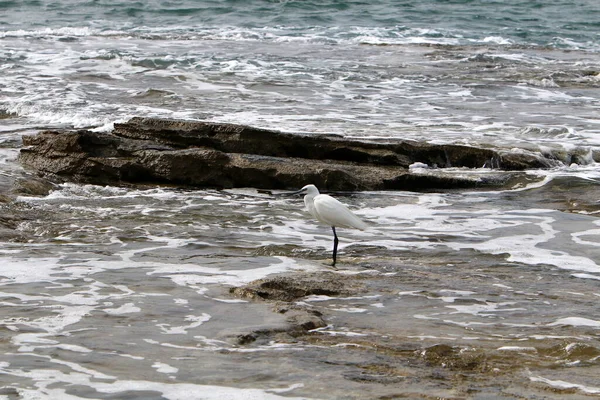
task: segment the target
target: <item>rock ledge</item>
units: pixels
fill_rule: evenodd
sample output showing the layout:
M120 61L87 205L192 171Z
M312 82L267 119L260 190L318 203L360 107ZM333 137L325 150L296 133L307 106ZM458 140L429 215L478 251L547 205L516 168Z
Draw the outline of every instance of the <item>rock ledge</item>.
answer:
M292 134L240 125L147 118L134 118L126 123L116 124L112 133L102 133L85 130L69 131L46 131L22 139L25 145L20 154L21 163L33 169L40 175L60 182L69 181L102 185L171 185L179 187L212 187L217 188L250 187L265 189L292 189L311 183L328 190L411 190L440 189L506 185L515 176L514 172L530 168L547 168L556 165L555 161L530 153L502 153L489 149L455 145L434 145L409 141L380 142L364 142L333 136ZM440 169L451 167L479 168L492 167L498 172L484 177L469 177L430 173L412 174L408 167L416 161Z

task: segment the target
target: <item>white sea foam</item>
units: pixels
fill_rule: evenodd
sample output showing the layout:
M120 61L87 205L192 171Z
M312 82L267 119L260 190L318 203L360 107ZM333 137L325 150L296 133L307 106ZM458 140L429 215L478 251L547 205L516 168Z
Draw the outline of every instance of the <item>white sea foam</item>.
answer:
M414 170L423 169L428 169L429 167L427 164L419 162L416 162L409 165L409 170L414 172Z
M340 307L336 308L330 308L334 311L344 312L349 313L364 313L368 311L368 310L364 308L354 307Z
M572 274L572 276L583 279L589 279L600 280L600 275L595 275L583 273L575 273L577 274Z
M503 308L506 306L515 304L515 302L505 302L501 303L490 303L484 304L462 305L447 305L445 307L457 310L451 314L464 313L473 315L486 316L495 315L502 312L525 311L527 309L518 307L516 308Z
M503 289L509 289L509 290L513 288L504 284L499 284L497 283L492 285Z
M309 295L311 296L306 296L303 300L303 301L308 302L318 302L325 301L334 300L337 298L325 295Z
M100 32L86 27L61 27L59 28L47 28L36 30L22 30L0 31L0 38L15 37L37 37L60 36L70 36L81 37L94 35Z
M321 328L316 328L310 332L318 332L327 334L333 336L339 336L358 337L367 336L370 334L357 332L347 330L346 328L342 328L336 329L331 325Z
M158 274L170 278L175 284L186 286L192 286L204 284L221 284L235 286L240 286L255 280L263 278L269 275L295 270L314 271L322 269L324 267L313 264L298 261L288 257L279 257L273 257L278 261L265 265L260 262L266 260L247 259L247 266L255 265L255 268L228 270L219 268L203 267L195 264L163 265L154 265L151 275Z
M496 349L499 351L521 352L528 353L537 353L537 349L535 347L531 347L511 346L503 346Z
M116 395L133 392L157 392L163 397L170 400L181 400L191 398L207 400L218 400L227 398L261 399L295 399L299 400L302 398L285 395L281 396L275 393L287 393L299 387L296 383L285 388L276 388L272 390L254 389L239 389L222 386L201 385L186 383L167 383L139 380L118 380L114 377L110 378L112 382L103 381L106 377L96 377L86 371L73 371L66 373L56 369L43 369L29 370L13 368L3 363L0 367L0 372L9 376L22 377L32 379L35 383L35 389L19 389L19 394L26 399L45 399L68 398L65 389L57 384L84 386L108 395ZM167 368L165 363L155 364L159 368ZM171 368L169 373L173 373Z
M509 45L515 43L511 40L500 36L489 36L482 39L482 42L487 43L491 43L503 45Z
M135 303L128 303L116 308L106 308L101 310L107 313L107 314L114 315L120 315L133 313L137 313L141 311L141 308L138 307L133 304Z
M180 370L167 364L159 362L155 362L152 366L152 368L155 368L157 372L165 374L174 374L176 373Z
M519 89L518 93L521 99L526 100L531 100L543 102L551 102L549 103L557 102L586 101L593 101L593 97L576 96L570 95L562 91L554 90L551 88L543 88L519 85L514 88Z
M530 379L533 382L538 382L546 384L554 388L561 389L576 389L584 393L589 394L600 394L600 387L588 386L565 381L561 380L553 380L538 376L531 376Z
M578 327L585 327L600 328L600 321L590 319L582 317L565 317L567 318L562 318L552 323L548 324L549 326L553 326L568 325Z
M547 231L547 235L521 235L492 239L488 241L477 244L468 244L450 243L449 246L456 250L470 248L492 254L508 254L507 260L511 262L517 262L535 265L542 264L553 265L563 269L583 271L595 273L600 272L600 267L596 262L589 258L581 256L572 255L567 252L554 249L546 249L540 248L539 244L547 242L555 237L553 231Z
M555 240L561 229L558 225L559 215L549 209L515 210L481 208L477 210L461 208L461 204L470 205L487 202L488 196L454 198L443 195L422 195L416 197L416 202L407 195L407 202L402 194L398 198L399 204L373 208L364 207L356 212L372 224L372 228L364 232L344 230L341 239L341 250L352 243L359 242L366 245L384 246L391 250L412 248L433 249L443 245L455 250L472 249L492 254L507 254L510 261L532 264L548 264L587 273L594 273L600 270L592 258L574 254ZM281 243L294 243L308 249L327 248L331 246L330 232L313 221L300 211L292 218L286 218L274 224L264 222L265 215L259 214L253 216L255 210L260 211L261 205L252 200L248 214L263 226L260 231L245 233L264 245L277 245ZM154 263L138 262L139 267L151 267L154 273L166 273L181 284L238 283L256 279L270 273L292 269L314 269L315 265L290 259L281 258L267 267L263 266L254 270L230 272L217 268L196 265L158 266ZM63 185L62 190L54 191L46 199L84 200L100 195L108 199L154 198L158 200L183 200L185 196L172 191L159 190L131 191L123 189L73 185ZM189 239L164 242L162 238L147 237L160 243L155 247L137 250L132 253L123 252L119 254L123 261L131 260L134 256L160 248L179 248L193 243L202 244L201 240ZM598 233L596 227L571 233L574 244L597 247L594 238ZM89 261L77 266L66 266L75 273L79 268L82 274L86 274L85 268L111 268L119 265L100 261ZM162 207L134 206L129 210L123 208L121 212L139 214L152 209L152 213L162 213ZM220 195L207 194L202 201L215 201L221 206L228 204L235 205L240 203L226 199ZM25 271L16 263L13 269L9 260L3 274L7 277L14 268L14 279ZM117 209L90 207L89 211L106 216L112 215ZM48 200L39 198L21 197L20 201L31 203L43 203ZM438 237L441 233L452 236L451 240L431 241L430 237ZM188 199L185 208L193 210L200 201ZM70 207L74 210L88 211L64 201L59 207ZM38 260L38 275L46 270L43 258ZM206 226L194 225L194 230L211 229ZM518 235L508 233L515 229L527 233ZM56 260L48 260L49 274ZM119 243L113 240L114 234L107 237L108 243ZM62 234L63 238L71 240L69 235ZM239 192L244 196L250 193ZM279 205L285 207L285 201ZM210 242L202 243L211 246Z
M187 325L183 326L171 326L168 324L162 323L157 325L161 330L165 334L187 334L189 329L192 329L198 327L204 323L209 321L211 318L210 314L204 313L200 316L188 315L183 319L187 322L191 322Z
M574 242L581 245L587 246L600 247L600 229L590 229L584 231L576 232L571 234L571 237ZM600 221L594 221L593 223L596 225L600 225Z
M340 296L333 297L325 295L312 295L304 297L302 301L309 302L318 302L334 300L343 301L359 300L372 299L376 299L382 296L377 294L375 295L358 296L344 297L338 297Z

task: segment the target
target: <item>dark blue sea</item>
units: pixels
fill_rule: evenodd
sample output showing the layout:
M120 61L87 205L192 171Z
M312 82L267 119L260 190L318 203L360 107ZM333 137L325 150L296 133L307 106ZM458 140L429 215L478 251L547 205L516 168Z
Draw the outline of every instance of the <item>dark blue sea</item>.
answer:
M309 296L298 304L325 315L329 325L312 333L311 340L286 337L242 346L230 339L245 329L275 329L284 317L265 304L232 298L227 289L278 273L326 271L331 244L330 229L316 224L302 208L302 199L274 198L252 189L177 191L159 187L145 190L64 183L47 195L0 200L0 399L222 399L509 398L580 399L600 395L600 219L600 3L596 0L505 1L485 0L362 1L358 0L226 0L220 1L0 0L0 185L28 174L17 161L22 137L48 129L86 129L109 133L115 124L137 116L234 123L304 134L336 134L363 140L407 139L442 144L461 144L554 158L556 168L524 171L520 183L507 190L363 193L341 199L373 226L369 231L340 233L340 277L380 279L358 296ZM485 363L459 373L450 362L433 363L426 350L435 346L457 354L485 354ZM443 170L420 164L410 170L416 174L452 174L480 179L493 171L488 168Z

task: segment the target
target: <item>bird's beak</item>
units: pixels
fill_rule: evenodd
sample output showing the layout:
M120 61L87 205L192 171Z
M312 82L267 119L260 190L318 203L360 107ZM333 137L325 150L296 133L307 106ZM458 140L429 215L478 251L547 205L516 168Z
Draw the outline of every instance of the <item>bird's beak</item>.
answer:
M275 197L282 197L284 198L296 196L296 195L305 193L307 191L300 190L292 192L279 192L273 193L271 194Z
M289 197L294 196L296 195L305 193L306 191L302 189L300 189L300 190L288 193L283 194L284 196Z

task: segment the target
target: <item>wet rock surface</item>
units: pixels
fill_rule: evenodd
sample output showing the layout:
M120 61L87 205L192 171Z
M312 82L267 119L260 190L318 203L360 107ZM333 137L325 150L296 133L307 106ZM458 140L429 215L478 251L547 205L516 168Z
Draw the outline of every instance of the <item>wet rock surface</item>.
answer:
M109 374L117 368L124 375L140 368L131 355L148 362L144 374L153 374L157 355L165 354L161 361L179 369L182 382L193 375L216 385L230 385L231 371L236 371L235 385L247 382L307 382L293 394L313 398L508 398L581 399L593 396L597 386L599 345L597 326L569 326L570 317L579 316L598 321L594 280L572 279L577 271L564 271L548 265L523 265L502 255L449 244L479 240L466 223L464 233L444 229L473 220L483 225L496 216L480 199L447 212L430 205L431 213L415 216L414 228L402 218L385 221L375 244L346 244L336 272L328 267L331 249L330 230L310 230L310 242L301 242L304 231L292 222L285 228L300 235L280 238L282 223L306 218L299 198L288 203L275 196L236 190L202 191L150 189L146 200L124 188L65 184L45 201L23 199L47 194L56 187L45 179L17 173L9 180L0 178L0 236L13 243L7 251L19 252L24 243L32 246L22 259L42 258L26 265L43 273L45 252L40 242L61 256L50 276L61 278L69 268L77 273L91 267L91 271L50 286L44 277L26 288L31 300L20 309L32 320L49 318L70 293L97 295L97 287L103 288L96 306L79 323L52 337L63 344L99 350L97 358L42 343L36 350L42 355L78 362ZM356 175L321 181L330 190L353 188L362 171L402 171L411 188L481 186L482 179L441 167L408 171L404 165L386 165L258 154L237 153L234 147L211 147L144 138L145 130L120 135L86 132L45 133L29 138L21 159L31 158L45 177L57 180L140 186L159 182L174 186L193 186L181 182L223 181L232 186L258 164L275 165L268 174L259 169L253 179L268 188L286 167L296 189L307 176L294 172L298 161L308 171L320 163L356 169ZM550 216L568 235L581 231L567 224L598 213L598 188L585 179L557 178L542 187L487 195L500 207L497 219L521 209L529 220L531 208L540 209L545 227ZM418 200L405 196L390 202L388 193L362 193L344 198L352 207L395 208L409 212ZM293 270L229 289L236 272L280 262L281 257L294 259ZM494 164L488 176L493 185L522 188L536 178ZM39 327L16 321L19 332L8 332L8 337L28 332L39 333ZM40 308L37 295L49 292L59 300ZM424 230L432 217L447 221L434 233ZM539 236L540 230L517 225L514 234ZM199 284L213 281L206 268L215 265L214 275L227 286ZM17 362L20 354L7 338L5 352ZM392 233L398 244L393 250L384 244ZM176 239L159 248L155 237ZM115 349L114 359L107 363L105 349ZM577 382L585 387L562 386L562 382ZM551 214L549 210L569 211L568 216ZM219 168L196 168L209 162ZM447 201L457 193L441 196Z
M245 286L231 289L231 293L241 298L258 299L274 301L285 301L289 302L297 300L310 295L323 296L335 296L357 294L360 290L360 285L354 281L341 278L337 275L333 273L322 273L320 274L311 274L288 276L277 276L270 278L261 279Z
M423 254L419 262L400 256L396 258L376 257L367 262L345 262L339 271L275 275L230 290L231 295L257 302L273 303L273 313L292 309L306 316L310 315L323 323L302 330L290 323L287 332L258 330L239 335L236 344L252 348L266 342L284 344L304 343L304 354L314 365L315 374L327 370L341 374L349 385L370 385L379 398L442 398L455 399L482 398L536 398L559 399L566 395L571 399L588 398L576 388L549 388L536 376L549 374L575 362L581 367L582 377L593 376L597 368L598 349L595 341L583 342L565 336L566 330L543 325L538 328L540 339L515 337L511 340L505 331L509 328L500 324L457 324L453 329L450 320L439 321L440 331L435 335L420 334L414 319L404 327L400 316L420 312L419 306L412 299L429 299L449 306L484 307L494 302L492 298L470 298L469 292L463 292L464 287L494 287L494 280L489 281L488 273L504 276L504 283L526 291L528 276L511 277L508 265L498 264L498 259L478 257L476 261L461 260L459 255L440 257ZM389 311L377 317L370 316L369 303L382 302ZM446 294L458 293L457 297L440 297ZM399 292L403 298L398 304L395 299ZM496 290L500 302L503 294ZM456 269L457 264L461 265L462 272ZM320 350L310 351L311 345ZM523 296L534 296L523 291Z
M259 338L265 339L282 338L280 334L284 333L290 337L302 336L315 329L326 327L327 323L324 319L322 313L297 303L307 296L326 296L355 295L365 288L353 279L341 278L338 274L324 272L308 274L280 275L262 279L252 282L247 285L230 289L230 294L243 299L274 302L273 311L285 317L286 325L272 328L256 327L249 328L249 332L241 332L234 335L238 344L247 344L255 341Z
M519 174L514 172L532 168L547 168L557 165L558 161L538 154L523 152L514 153L459 145L436 145L406 141L380 143L351 140L336 136L291 134L239 125L143 118L134 118L127 123L117 124L111 134L86 131L47 131L23 139L24 145L20 155L20 162L45 177L60 181L70 181L103 185L161 184L183 187L213 187L217 188L252 187L267 189L288 189L300 187L309 182L327 190L416 190L485 187L499 187L509 184ZM452 175L433 173L413 174L408 167L417 162L433 167L436 171L451 167L478 168L493 168L496 173L483 176Z
M33 259L23 271L39 271L41 278L27 285L28 300L17 310L34 322L16 319L4 342L8 361L17 365L22 354L15 350L13 336L43 333L35 321L51 320L69 295L77 301L68 312L76 313L86 296L101 296L81 321L50 337L60 343L60 347L40 343L36 350L41 355L84 365L106 374L140 371L152 375L157 361L179 369L182 382L199 376L204 384L230 385L233 370L236 384L279 381L284 386L305 382L293 395L311 398L431 398L582 399L594 396L577 387L561 386L560 381L575 382L596 391L600 348L596 325L569 326L569 318L579 315L598 322L596 280L572 278L576 271L561 270L549 265L525 265L506 259L506 255L442 246L410 247L416 243L452 243L456 234L442 229L427 235L418 225L406 227L424 237L395 231L395 238L408 244L391 248L352 240L351 232L342 230L344 246L336 270L330 269L331 243L330 229L313 229L309 238L322 237L317 246L281 235L282 221L307 217L298 209L302 199L284 200L246 190L200 191L152 189L148 191L66 184L46 199L19 195L19 200L4 204L17 219L0 221L28 238L5 246L4 251L16 252L30 245L22 259ZM581 182L559 179L540 188L494 195L498 205L504 197L510 206L529 211L533 200L535 207L564 208L569 197L580 198L571 213L555 224L571 232L567 220L582 218L578 213L593 212L592 203L597 197L579 197ZM344 198L354 207L365 203L376 209L392 204L389 193L362 193ZM48 272L41 243L46 243L61 257ZM442 219L456 224L467 219L443 206L431 210L445 213ZM415 199L404 194L400 200L405 206L439 194L417 194ZM390 227L403 223L400 218L380 226L382 240L390 237ZM5 281L6 302L16 303L11 282ZM247 275L248 268L272 270L272 274ZM98 357L69 349L93 348ZM140 227L149 231L152 239L140 238ZM64 275L70 269L77 273L91 269L83 275ZM148 192L158 197L141 198L138 192ZM56 277L57 285L49 285L46 276ZM117 234L103 235L116 224ZM248 276L265 277L246 284ZM132 209L140 210L136 219L129 215ZM98 229L87 231L92 220ZM106 348L114 352L107 360ZM485 206L469 215L477 216ZM170 376L158 377L172 383Z
M11 176L0 176L0 241L25 241L26 237L19 229L20 224L25 223L35 217L35 212L33 213L21 204L15 202L18 196L46 196L52 189L56 187L53 183L46 179L29 175L24 173Z
M46 196L54 189L58 187L48 180L39 177L27 176L16 179L13 185L12 193L19 195L32 196Z

